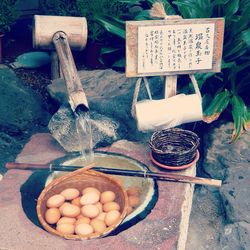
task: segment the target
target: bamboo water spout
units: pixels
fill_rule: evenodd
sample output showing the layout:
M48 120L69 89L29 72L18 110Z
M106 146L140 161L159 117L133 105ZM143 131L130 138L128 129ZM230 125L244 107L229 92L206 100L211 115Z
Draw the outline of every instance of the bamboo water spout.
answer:
M79 78L72 54L71 49L82 50L86 46L87 40L87 23L86 18L82 17L72 17L54 16L50 16L34 15L33 34L33 48L52 49L52 50L56 49L57 55L53 54L52 63L57 60L58 56L61 71L67 87L69 103L73 112L78 113L78 109L85 112L89 110L87 99L81 84L80 78Z
M80 79L77 73L77 71L70 48L67 36L64 32L59 31L54 34L53 38L53 42L55 46L61 67L62 72L64 77L68 93L68 99L72 110L77 113L79 108L84 111L88 111L89 109L88 104L85 93L82 86Z

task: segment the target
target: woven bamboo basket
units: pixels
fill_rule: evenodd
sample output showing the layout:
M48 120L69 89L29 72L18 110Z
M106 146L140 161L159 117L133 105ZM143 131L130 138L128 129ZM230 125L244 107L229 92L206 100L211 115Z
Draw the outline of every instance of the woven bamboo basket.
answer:
M199 137L195 133L190 131L177 128L170 128L172 129L167 129L160 131L155 132L151 137L149 144L151 149L153 158L158 162L165 165L170 166L182 166L191 163L196 157L198 153L197 149L199 145Z
M47 186L44 189L40 195L37 202L37 212L38 218L40 222L44 229L52 234L62 237L66 239L78 240L91 239L102 237L108 234L118 227L125 217L127 212L128 204L128 199L126 191L115 179L110 176L96 171L90 170L81 169L70 173L58 178L53 181ZM75 188L79 190L79 191L90 186L94 187L98 189L102 192L108 190L112 190L116 195L116 201L120 206L120 218L116 222L116 223L106 228L106 230L102 233L94 233L86 235L82 235L68 234L66 235L59 232L55 229L55 226L48 224L45 220L45 213L47 209L46 204L47 200L54 194L58 194L62 191L67 188Z

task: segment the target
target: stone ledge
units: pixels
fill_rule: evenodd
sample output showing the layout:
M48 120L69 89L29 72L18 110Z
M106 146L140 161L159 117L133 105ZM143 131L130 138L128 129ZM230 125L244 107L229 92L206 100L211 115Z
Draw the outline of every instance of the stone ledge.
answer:
M92 250L99 249L115 249L131 250L136 249L161 249L168 250L177 249L181 250L185 248L189 218L192 203L193 185L180 183L168 182L158 182L159 194L158 200L155 206L147 217L135 225L117 235L88 241L70 241L51 235L33 224L26 216L23 211L21 204L20 186L31 176L31 171L10 170L5 175L0 186L0 214L5 216L1 216L0 232L1 236L0 249L24 250L35 249L41 250L60 249L81 249L85 247ZM49 134L35 134L31 139L18 156L16 161L20 162L47 163L54 159L65 155L65 151L59 146ZM132 157L146 164L154 171L159 171L150 162L147 149L144 145L125 141L120 141L115 143L109 147L102 150L122 153ZM195 166L181 173L187 175L195 175Z

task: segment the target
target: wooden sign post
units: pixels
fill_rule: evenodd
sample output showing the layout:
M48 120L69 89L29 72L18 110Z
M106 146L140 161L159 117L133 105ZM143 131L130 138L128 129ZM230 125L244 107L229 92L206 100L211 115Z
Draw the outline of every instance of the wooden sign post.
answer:
M126 77L166 76L165 85L165 98L176 95L177 75L182 74L189 74L195 88L200 93L193 74L199 72L220 72L221 68L221 64L224 30L224 18L196 19L183 19L178 16L166 16L165 20L130 21L126 22Z
M128 21L126 24L126 77L134 77L162 75L193 74L199 72L220 72L221 66L222 49L224 29L224 18L198 19L179 19L143 21Z

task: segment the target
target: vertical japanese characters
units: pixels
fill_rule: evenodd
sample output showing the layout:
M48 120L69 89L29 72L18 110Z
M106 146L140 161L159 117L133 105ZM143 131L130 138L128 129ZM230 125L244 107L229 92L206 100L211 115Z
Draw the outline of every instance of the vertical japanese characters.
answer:
M145 26L138 27L138 62L137 69L138 73L144 73L151 72L153 73L187 71L201 69L212 69L213 63L213 53L214 43L215 23L205 23L203 24L179 24L167 25Z

